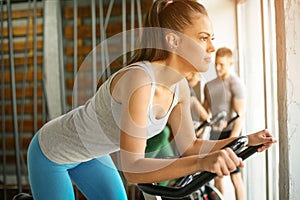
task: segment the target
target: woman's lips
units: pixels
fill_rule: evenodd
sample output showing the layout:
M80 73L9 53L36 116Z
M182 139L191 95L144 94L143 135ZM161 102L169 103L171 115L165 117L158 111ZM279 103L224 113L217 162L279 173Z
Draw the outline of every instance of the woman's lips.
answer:
M211 57L207 57L203 59L208 63L212 62L211 61Z

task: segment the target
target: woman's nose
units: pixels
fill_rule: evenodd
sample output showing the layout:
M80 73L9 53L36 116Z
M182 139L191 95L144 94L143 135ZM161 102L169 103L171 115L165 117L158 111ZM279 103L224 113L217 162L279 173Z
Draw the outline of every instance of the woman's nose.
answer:
M207 48L207 52L211 53L215 51L215 48L211 40L209 40Z

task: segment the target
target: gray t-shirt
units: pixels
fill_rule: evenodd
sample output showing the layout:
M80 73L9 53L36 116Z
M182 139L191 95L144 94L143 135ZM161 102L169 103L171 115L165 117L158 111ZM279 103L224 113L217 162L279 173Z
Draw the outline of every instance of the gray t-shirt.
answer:
M150 102L148 110L147 129L147 139L159 133L164 129L171 111L178 102L178 95L179 87L177 83L175 86L175 90L174 99L171 108L165 117L160 119L156 119L151 111L151 103L153 100L155 89L155 79L151 63L147 61L139 62L120 70L110 77L107 81L102 84L93 97L88 100L85 104L47 123L41 128L41 132L39 136L39 142L42 151L48 159L59 164L63 164L86 161L107 154L121 150L120 149L120 113L122 105L114 100L110 93L110 85L113 78L116 74L122 71L127 70L131 67L137 67L146 71L151 78L152 82Z
M206 83L204 90L205 96L210 106L211 110L213 116L222 111L226 111L227 113L226 120L228 121L229 120L236 115L236 114L233 109L232 104L233 99L245 99L245 89L244 85L240 79L234 74L230 74L230 76L223 81L222 79L218 77ZM229 125L229 126L224 129L226 130L231 130L232 128L232 124Z

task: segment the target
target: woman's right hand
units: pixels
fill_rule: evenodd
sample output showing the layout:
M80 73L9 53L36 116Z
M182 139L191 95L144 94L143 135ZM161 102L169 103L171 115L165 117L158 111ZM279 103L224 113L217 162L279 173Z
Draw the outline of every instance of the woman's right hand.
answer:
M258 152L261 152L267 149L273 145L273 144L277 142L277 141L267 129L265 129L258 132L251 134L247 135L248 139L248 146L253 146L262 145L259 149L258 147Z
M217 176L221 177L229 175L232 172L238 167L243 167L244 165L242 159L237 156L230 148L226 148L208 154L203 156L200 155L199 163L200 165L201 170L206 171L217 174Z

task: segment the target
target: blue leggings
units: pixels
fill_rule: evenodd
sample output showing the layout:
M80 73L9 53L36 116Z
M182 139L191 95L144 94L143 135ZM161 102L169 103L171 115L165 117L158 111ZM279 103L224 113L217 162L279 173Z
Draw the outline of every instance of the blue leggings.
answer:
M45 157L40 148L38 140L39 131L31 141L28 151L28 166L30 186L31 186L33 196L35 200L74 200L75 198L72 183L76 184L77 188L82 192L87 199L92 200L123 200L127 199L126 192L124 188L122 180L110 156L106 155L99 158L84 162L69 164L58 164L51 161Z

